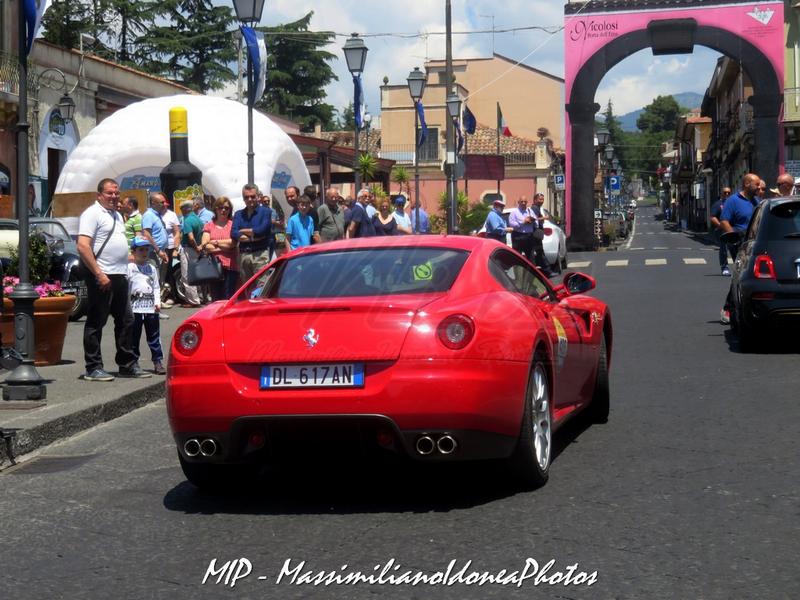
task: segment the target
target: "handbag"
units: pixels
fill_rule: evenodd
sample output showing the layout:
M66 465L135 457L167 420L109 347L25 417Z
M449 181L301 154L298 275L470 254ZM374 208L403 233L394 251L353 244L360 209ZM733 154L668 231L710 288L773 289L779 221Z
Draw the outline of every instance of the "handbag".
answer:
M221 280L223 277L223 268L221 263L217 257L207 254L199 254L196 260L189 260L188 265L187 276L188 284L192 286Z
M532 233L533 238L538 241L542 241L543 240L545 236L544 232L542 228L537 226L537 227Z

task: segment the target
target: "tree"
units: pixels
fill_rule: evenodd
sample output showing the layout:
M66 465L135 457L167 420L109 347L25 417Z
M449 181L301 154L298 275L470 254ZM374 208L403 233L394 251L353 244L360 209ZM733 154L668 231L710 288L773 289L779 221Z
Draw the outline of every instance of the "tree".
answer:
M355 115L353 102L351 101L347 106L338 113L338 129L345 131L353 131L355 127Z
M113 34L115 48L118 62L130 64L138 66L145 61L135 42L152 29L159 16L166 14L163 4L154 0L138 0L134 2L127 0L109 0L108 7L108 12L114 23L118 24Z
M92 25L91 15L86 4L81 0L54 0L49 8L43 15L44 39L49 42L65 48L76 48L80 46L79 37L82 32L90 32Z
M361 175L361 180L366 183L373 178L378 166L377 159L369 154L359 154L358 169Z
M334 41L334 34L330 32L309 32L313 10L299 20L279 26L258 29L265 32L268 55L268 70L265 94L257 106L268 112L289 117L300 124L303 130L311 131L316 123L320 123L324 129L331 129L334 125L334 106L324 102L326 95L325 88L330 82L338 79L329 63L337 56L322 49Z
M625 133L622 129L620 121L615 116L613 110L613 105L611 100L609 100L604 114L606 128L610 133L610 143L615 147L615 154L624 168L627 168L625 161L626 156L625 139Z
M177 81L195 90L202 92L221 89L226 83L235 79L235 74L228 66L236 61L236 52L233 35L229 28L235 20L229 6L214 6L210 0L162 0L161 4L170 24L154 27L135 41L141 55L148 58L143 59L142 66L145 70Z
M403 194L403 188L405 184L408 191L409 177L408 173L405 167L401 165L398 165L393 168L392 175L392 180L399 185L399 193Z
M676 100L671 96L657 96L651 104L647 105L637 120L636 127L642 131L651 133L665 131L674 132L676 127L678 117L689 111L679 106Z

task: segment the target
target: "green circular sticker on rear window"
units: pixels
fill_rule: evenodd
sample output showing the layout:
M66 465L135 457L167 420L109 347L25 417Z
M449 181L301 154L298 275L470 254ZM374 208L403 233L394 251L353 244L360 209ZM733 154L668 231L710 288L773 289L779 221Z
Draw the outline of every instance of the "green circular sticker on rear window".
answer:
M428 262L423 264L414 266L413 269L414 279L417 281L426 281L432 279L433 269L431 264L432 263Z

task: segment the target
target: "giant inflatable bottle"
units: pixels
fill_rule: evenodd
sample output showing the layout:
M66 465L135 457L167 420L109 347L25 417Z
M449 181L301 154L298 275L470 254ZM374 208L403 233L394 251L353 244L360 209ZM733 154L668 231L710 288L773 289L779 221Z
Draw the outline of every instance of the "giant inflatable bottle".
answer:
M182 200L196 197L203 198L202 177L202 171L189 161L188 142L188 119L187 110L182 107L174 107L169 111L170 135L170 155L171 161L160 173L161 190L172 204L173 209L177 211Z

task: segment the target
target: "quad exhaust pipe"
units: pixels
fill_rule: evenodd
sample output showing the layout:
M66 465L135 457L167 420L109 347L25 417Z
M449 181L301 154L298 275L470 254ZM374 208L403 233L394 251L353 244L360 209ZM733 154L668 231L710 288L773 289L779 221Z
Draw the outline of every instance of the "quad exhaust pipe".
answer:
M417 437L415 444L415 448L417 453L422 456L427 456L437 452L442 455L446 456L451 454L456 451L458 444L456 438L449 434L442 435L435 438L428 434L424 434Z
M218 446L215 440L211 438L206 438L199 440L195 438L191 438L184 443L183 449L186 456L193 458L201 455L206 458L213 456L218 452Z

